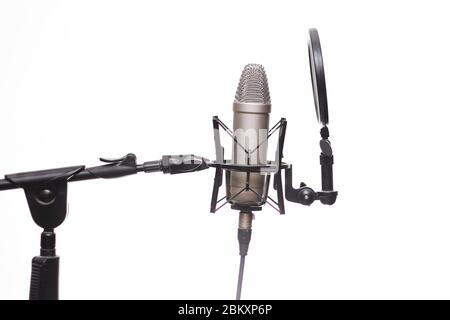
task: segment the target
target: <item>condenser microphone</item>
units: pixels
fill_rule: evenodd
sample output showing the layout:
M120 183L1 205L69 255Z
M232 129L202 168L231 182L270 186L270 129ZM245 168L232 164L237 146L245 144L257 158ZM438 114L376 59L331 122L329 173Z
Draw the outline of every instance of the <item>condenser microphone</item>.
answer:
M262 65L256 64L247 64L242 72L235 96L235 100L233 104L233 134L232 163L235 165L265 165L267 162L267 144L269 121L269 115L271 111L271 104L267 78L265 71ZM227 183L227 187L229 191L230 203L237 209L244 209L263 205L267 199L268 187L266 176L262 173L231 172L231 176Z
M269 124L269 117L271 110L271 102L266 73L262 65L256 64L247 64L242 72L235 96L235 100L233 104L233 136L232 165L265 165L267 161L267 144ZM236 299L240 300L245 260L251 237L253 215L252 211L261 206L266 202L269 186L269 174L262 172L235 172L230 172L230 177L226 183L228 196L233 209L240 209L238 229L239 252L241 257L238 280Z

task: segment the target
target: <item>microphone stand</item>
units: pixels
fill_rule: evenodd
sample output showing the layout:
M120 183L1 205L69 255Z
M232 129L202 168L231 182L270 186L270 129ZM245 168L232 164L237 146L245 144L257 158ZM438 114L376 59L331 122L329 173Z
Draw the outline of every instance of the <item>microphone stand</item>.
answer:
M193 172L208 169L208 160L203 158L192 155L164 156L159 160L146 162L137 165L135 155L130 153L120 159L100 159L105 165L87 168L83 165L5 175L5 179L0 179L0 191L22 188L25 193L31 215L35 223L42 228L40 247L40 255L32 258L32 270L29 296L30 300L57 300L59 296L59 258L56 254L56 236L54 229L64 222L67 212L67 182L104 178L104 179L121 177L142 172L161 172L173 174Z

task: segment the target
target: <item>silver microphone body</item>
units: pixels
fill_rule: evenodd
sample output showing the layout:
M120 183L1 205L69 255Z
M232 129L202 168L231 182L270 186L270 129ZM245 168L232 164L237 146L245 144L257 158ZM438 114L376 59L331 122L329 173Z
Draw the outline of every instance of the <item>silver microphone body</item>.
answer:
M249 64L243 70L236 94L233 106L234 117L233 118L233 132L234 138L232 152L232 158L233 164L244 165L267 164L267 143L269 123L271 108L270 96L268 88L267 78L264 69L261 65ZM270 176L266 173L249 173L232 171L227 186L227 194L228 198L232 204L236 204L242 207L248 207L261 206L266 202Z

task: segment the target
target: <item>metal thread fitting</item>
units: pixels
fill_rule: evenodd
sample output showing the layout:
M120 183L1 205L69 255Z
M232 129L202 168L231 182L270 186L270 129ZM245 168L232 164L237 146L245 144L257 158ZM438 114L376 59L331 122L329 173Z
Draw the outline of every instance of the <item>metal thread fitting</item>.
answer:
M254 218L254 216L252 212L245 212L241 211L239 214L239 224L238 228L241 229L252 229L252 221Z

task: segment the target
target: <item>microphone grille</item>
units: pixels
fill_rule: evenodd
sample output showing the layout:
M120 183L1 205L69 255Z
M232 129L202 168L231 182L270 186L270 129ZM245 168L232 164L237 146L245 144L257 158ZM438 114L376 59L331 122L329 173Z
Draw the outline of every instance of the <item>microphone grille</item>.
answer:
M256 103L271 104L270 95L268 85L267 77L263 66L259 64L247 64L242 72L238 87L236 93L235 98L235 102L248 103Z

